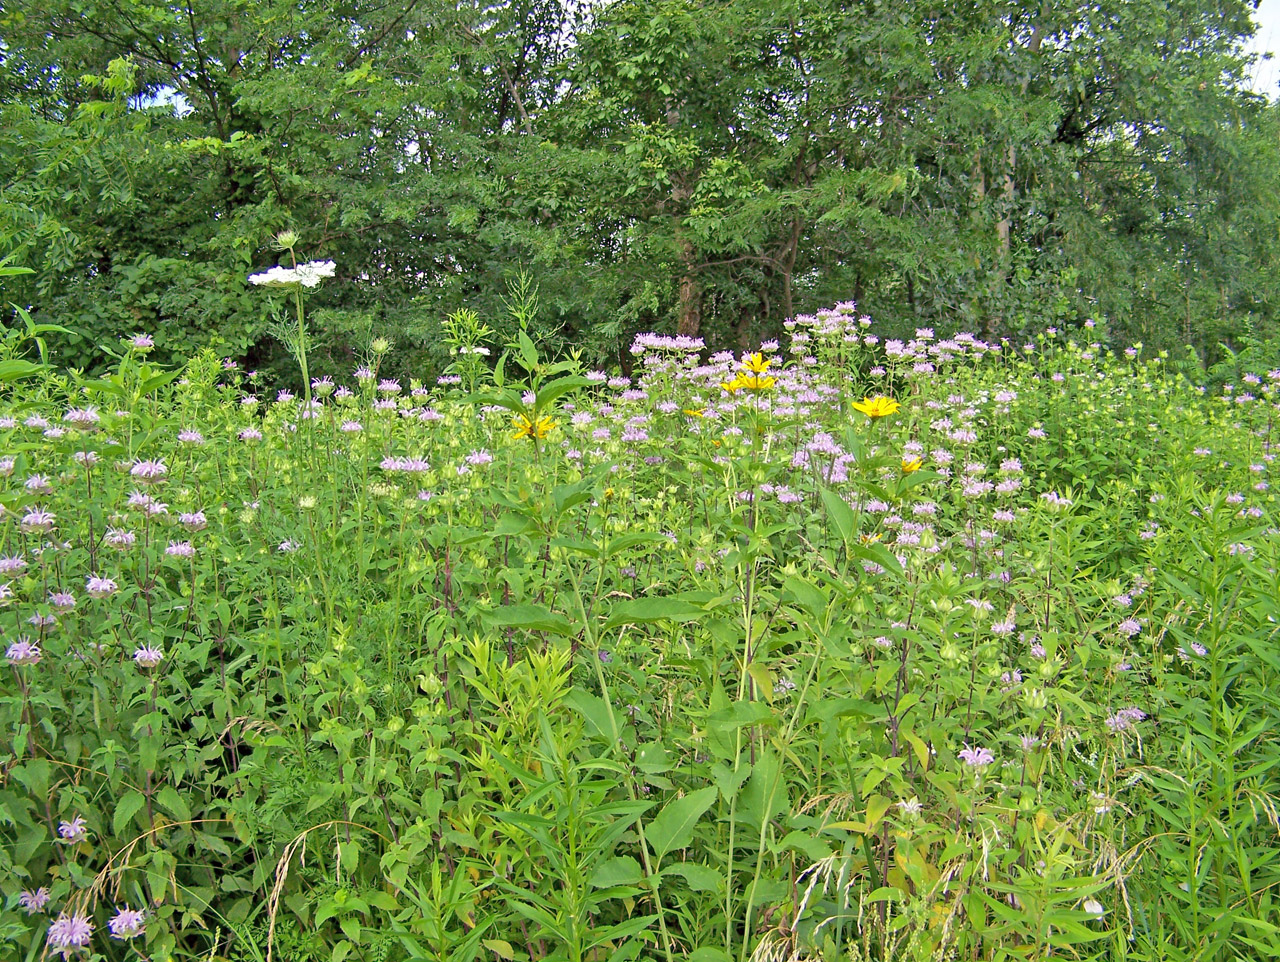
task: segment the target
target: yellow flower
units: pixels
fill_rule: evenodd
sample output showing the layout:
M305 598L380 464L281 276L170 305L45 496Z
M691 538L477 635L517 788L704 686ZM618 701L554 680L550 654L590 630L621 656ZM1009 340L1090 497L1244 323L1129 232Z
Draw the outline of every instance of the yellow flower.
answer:
M853 402L852 407L873 419L883 417L895 413L901 406L899 402L886 396L877 396L873 398L865 397L862 402Z
M765 373L772 362L764 358L759 351L748 356L742 363L742 367L747 371L757 375Z
M735 376L734 380L727 382L721 382L720 386L730 394L735 394L745 386L742 380L741 376Z
M705 408L698 408L694 409L683 409L684 414L691 417L705 418Z
M923 465L923 458L917 458L909 460L904 458L901 463L901 469L903 474L909 474L920 470Z
M859 539L863 545L871 545L880 541L882 537L880 533L870 533L866 534L862 534Z
M742 388L751 391L761 391L770 389L775 385L776 379L771 376L764 376L754 373L738 374L737 381Z
M535 420L525 415L517 415L512 422L517 431L511 436L515 439L528 438L532 440L540 440L545 438L556 425L551 417L545 415Z

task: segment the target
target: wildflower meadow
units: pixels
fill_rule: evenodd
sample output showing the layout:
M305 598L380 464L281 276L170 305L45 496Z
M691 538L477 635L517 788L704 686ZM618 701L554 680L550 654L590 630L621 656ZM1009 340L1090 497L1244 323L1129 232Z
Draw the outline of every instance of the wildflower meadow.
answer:
M1236 960L1280 957L1280 544L1273 478L1280 371L1253 371L1223 390L1204 390L1175 358L1111 340L1103 323L998 342L919 329L911 340L886 339L852 303L791 320L784 339L713 354L695 337L639 335L621 372L549 355L524 331L504 345L466 311L446 324L453 365L428 383L384 374L396 345L376 337L347 377L311 373L302 295L333 272L321 263L285 266L257 278L294 299L290 340L305 390L274 390L209 349L180 366L152 362L163 332L124 339L106 376L93 378L7 355L0 404L0 623L3 643L0 922L3 958L230 962L980 960Z

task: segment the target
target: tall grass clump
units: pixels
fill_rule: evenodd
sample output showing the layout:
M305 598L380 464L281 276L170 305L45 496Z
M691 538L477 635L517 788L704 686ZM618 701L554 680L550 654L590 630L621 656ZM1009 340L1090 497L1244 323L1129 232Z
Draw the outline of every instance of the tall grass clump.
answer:
M277 960L552 960L1253 959L1280 956L1277 761L1280 583L1272 474L1279 371L1250 373L1224 393L1202 394L1159 357L1045 333L1030 343L987 343L968 335L881 341L850 304L791 322L789 344L709 356L699 340L642 334L628 376L545 359L523 330L502 350L475 315L456 314L445 328L456 366L431 386L378 376L391 345L376 342L349 383L308 378L308 396L274 393L210 352L174 371L152 365L145 334L122 345L114 372L98 381L40 369L0 395L0 616L9 679L0 693L3 751L0 935L14 958ZM279 276L295 306L294 351L305 364L304 282Z

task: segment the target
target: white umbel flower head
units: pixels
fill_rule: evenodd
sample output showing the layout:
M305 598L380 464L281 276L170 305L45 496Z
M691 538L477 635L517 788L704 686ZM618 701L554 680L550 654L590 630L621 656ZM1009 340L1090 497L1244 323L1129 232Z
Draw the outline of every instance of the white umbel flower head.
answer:
M323 278L334 276L336 268L334 261L311 261L291 269L277 265L262 273L249 275L249 282L257 286L278 287L287 287L298 285L309 288L315 288Z

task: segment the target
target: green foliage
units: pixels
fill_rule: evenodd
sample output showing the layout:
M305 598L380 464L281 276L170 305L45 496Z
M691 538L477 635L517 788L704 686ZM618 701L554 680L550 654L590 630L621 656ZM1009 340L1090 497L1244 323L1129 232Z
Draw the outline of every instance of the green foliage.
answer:
M504 361L521 381L464 383L408 393L378 374L389 345L368 340L369 375L351 388L316 392L316 418L293 396L267 403L211 350L174 369L146 339L127 339L102 377L39 370L1 388L2 638L12 682L0 695L3 756L0 932L24 959L39 956L57 917L89 917L101 958L133 957L107 924L125 906L147 913L135 945L146 958L458 960L1008 959L1052 951L1095 960L1273 958L1280 796L1275 500L1271 488L1275 377L1226 395L1196 391L1168 358L1040 333L1025 350L999 349L971 336L881 344L850 308L802 318L792 327L792 355L702 357L695 343L648 335L636 341L637 383L578 376L574 360L551 360L519 329ZM478 347L493 333L462 311L448 321L449 347ZM543 423L545 432L511 431L512 415ZM6 341L24 349L43 333L26 327Z
M617 359L635 331L672 330L736 349L781 334L785 320L849 295L896 336L923 326L1022 336L1051 310L1066 328L1092 318L1160 350L1189 344L1215 362L1249 322L1261 338L1275 335L1277 108L1245 90L1242 44L1252 30L1248 0L1112 0L1086 8L1059 0L1031 6L998 2L836 3L831 0L582 3L577 0L522 0L478 6L433 0L392 6L358 0L343 8L206 0L180 7L144 0L103 8L75 0L52 0L5 17L0 65L0 246L35 271L11 295L36 318L76 332L49 339L64 364L97 372L111 363L99 347L135 331L165 331L165 364L209 345L296 389L297 374L244 278L269 263L274 233L296 224L305 249L347 271L313 303L316 375L349 373L367 320L399 345L385 374L429 379L451 363L439 334L445 318L469 307L509 343L512 264L539 289L539 307L517 324L546 353Z

